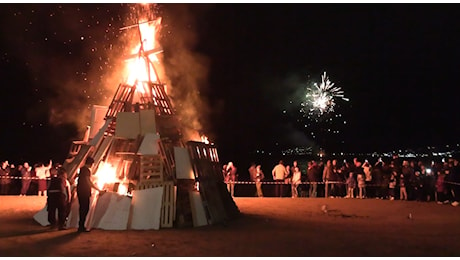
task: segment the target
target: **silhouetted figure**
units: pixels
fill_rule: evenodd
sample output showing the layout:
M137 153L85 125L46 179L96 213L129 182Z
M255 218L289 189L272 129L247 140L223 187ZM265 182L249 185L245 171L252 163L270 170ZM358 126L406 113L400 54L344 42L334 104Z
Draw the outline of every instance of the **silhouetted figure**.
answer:
M91 180L91 168L94 163L94 159L88 156L85 162L85 165L80 168L80 171L78 176L77 193L79 204L79 223L78 232L90 232L85 227L85 223L87 215L89 211L91 193L92 187L101 193L104 192L98 188Z

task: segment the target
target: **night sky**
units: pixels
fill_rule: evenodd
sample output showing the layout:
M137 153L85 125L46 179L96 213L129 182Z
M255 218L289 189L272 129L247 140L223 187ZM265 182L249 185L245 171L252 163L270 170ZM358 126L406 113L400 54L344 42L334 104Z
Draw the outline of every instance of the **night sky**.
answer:
M162 19L161 41L166 76L173 90L177 110L193 103L200 130L218 145L222 160L231 160L246 157L258 149L276 153L289 147L302 146L320 147L330 152L368 152L451 144L457 144L460 140L458 73L460 53L459 26L460 9L453 4L160 4L153 9ZM60 162L66 157L71 141L81 139L91 105L108 105L119 82L114 74L122 61L120 55L124 50L120 28L130 24L131 4L1 4L0 76L2 80L0 109L3 116L0 143L0 158L18 162L54 159ZM341 88L350 101L337 100L335 111L313 121L298 110L309 82L319 82L324 71L336 86Z

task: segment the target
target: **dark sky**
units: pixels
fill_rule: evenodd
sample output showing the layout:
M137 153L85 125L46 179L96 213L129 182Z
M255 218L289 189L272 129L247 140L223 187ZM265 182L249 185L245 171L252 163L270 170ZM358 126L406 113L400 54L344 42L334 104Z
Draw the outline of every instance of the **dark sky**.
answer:
M346 151L367 152L459 143L460 123L457 77L460 57L459 25L460 9L454 4L161 4L154 9L163 18L161 36L167 75L181 100L176 104L185 104L187 99L200 97L198 112L203 132L215 142L224 158L243 157L257 149L276 152L288 147L312 145L336 152ZM114 57L123 50L119 28L129 24L130 4L1 4L0 74L2 81L0 109L3 116L0 145L0 158L14 160L41 160L66 158L71 140L81 139L82 122L91 105L109 102L118 83L104 86L121 60ZM305 117L299 110L308 83L320 81L322 73L326 71L332 82L343 90L349 102L338 100L334 113L326 114L317 122Z

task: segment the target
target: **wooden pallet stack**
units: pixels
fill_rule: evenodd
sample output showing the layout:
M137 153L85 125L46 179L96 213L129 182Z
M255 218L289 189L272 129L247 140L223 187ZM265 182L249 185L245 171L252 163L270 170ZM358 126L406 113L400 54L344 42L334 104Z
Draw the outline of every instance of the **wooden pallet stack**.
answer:
M192 204L197 207L201 199L203 205L206 209L206 221L211 224L224 222L236 216L239 212L223 181L217 150L213 145L190 141L185 145L183 139L180 120L175 114L175 110L166 91L166 86L160 80L154 64L149 58L149 54L162 52L158 48L150 50L145 49L141 40L139 53L129 58L141 58L145 60L148 79L136 79L134 83L120 83L105 115L105 124L90 142L75 143L69 153L69 157L64 166L71 175L69 179L73 178L78 168L82 166L86 158L91 155L95 160L95 170L102 161L113 163L117 171L117 175L129 180L136 190L156 189L163 186L163 193L161 212L161 227L186 226L193 226L192 213ZM182 175L179 178L176 171L176 158L181 159L181 166L188 165L180 171ZM182 149L179 156L175 158L177 148ZM199 194L196 190L195 183L199 181ZM138 28L142 39L139 25L125 28ZM151 190L143 193L149 193L154 194L157 190ZM151 77L150 72L155 73L155 77ZM183 159L187 158L188 162L184 163ZM155 194L153 198L158 199Z
M199 182L199 190L208 219L208 222L212 224L223 223L235 218L239 215L239 210L230 194L227 190L225 183L223 182L222 167L219 162L217 151L217 149L214 145L201 142L189 141L187 145L191 159L192 164L194 169L195 177Z

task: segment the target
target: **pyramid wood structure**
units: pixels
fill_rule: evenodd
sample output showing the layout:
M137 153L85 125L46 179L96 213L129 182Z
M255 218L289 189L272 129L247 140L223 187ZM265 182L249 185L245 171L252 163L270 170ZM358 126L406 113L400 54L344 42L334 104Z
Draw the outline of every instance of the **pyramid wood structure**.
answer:
M104 119L104 123L94 136L86 140L73 142L63 166L67 170L70 183L75 182L78 170L89 155L95 159L93 173L97 171L101 163L110 161L116 168L120 182L112 184L111 189L115 191L118 186L129 183L128 190L140 190L164 187L161 216L161 227L173 227L196 226L197 205L193 203L198 197L206 218L201 220L201 225L206 224L224 223L238 216L239 210L228 192L223 179L217 151L216 145L183 139L181 125L171 101L165 90L166 86L160 82L158 75L154 68L155 82L150 81L150 72L148 81L137 81L132 85L125 83L119 84L112 101L108 107ZM181 156L181 161L188 161L193 174L189 177L178 162L181 151L185 151L186 156ZM141 47L138 55L146 60L147 70L153 65L148 56L153 52L145 52L141 42ZM154 52L162 51L155 48Z

